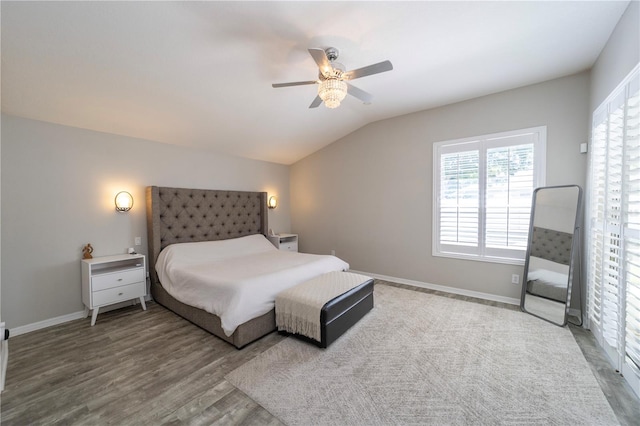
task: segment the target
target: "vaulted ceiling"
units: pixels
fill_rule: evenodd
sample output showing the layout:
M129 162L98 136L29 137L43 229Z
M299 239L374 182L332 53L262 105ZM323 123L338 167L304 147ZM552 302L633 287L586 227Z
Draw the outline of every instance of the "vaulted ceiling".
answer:
M2 111L11 115L179 145L216 150L228 154L286 164L293 163L368 123L580 72L592 66L629 2L621 1L477 2L1 2L2 84ZM349 70L389 59L395 70L352 81L354 85L375 95L371 106L348 96L338 109L307 108L316 95L316 85L274 89L271 83L317 79L318 68L307 51L308 47L338 47L341 61Z

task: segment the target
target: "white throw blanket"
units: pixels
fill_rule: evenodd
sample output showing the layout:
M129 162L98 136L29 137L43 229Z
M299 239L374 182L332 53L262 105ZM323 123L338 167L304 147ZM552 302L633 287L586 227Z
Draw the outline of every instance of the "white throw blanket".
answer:
M320 342L321 338L320 318L322 308L326 303L371 279L372 278L363 275L345 272L329 272L281 292L276 297L275 307L276 311L276 323L279 330L306 336Z

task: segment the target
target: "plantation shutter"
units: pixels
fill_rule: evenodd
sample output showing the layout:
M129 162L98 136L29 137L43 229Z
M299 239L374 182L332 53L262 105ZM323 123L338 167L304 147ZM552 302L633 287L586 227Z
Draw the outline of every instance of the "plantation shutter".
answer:
M640 366L640 104L639 79L632 80L629 86L625 122L624 181L625 192L624 231L624 264L626 287L625 347L626 357L625 363L640 377L638 373Z
M588 255L587 259L588 321L594 335L609 357L616 369L620 370L635 392L640 395L640 96L639 92L640 82L639 65L629 76L594 113L591 146L587 215Z
M605 254L603 260L602 317L602 327L603 337L612 348L617 348L620 323L619 305L621 272L621 239L622 189L624 118L624 94L612 101L609 119L606 176L606 189L604 219L604 245L603 250Z
M588 206L591 222L588 227L587 241L591 241L588 259L589 266L587 277L590 287L591 296L589 300L588 310L590 314L592 325L602 329L602 309L603 289L604 233L604 219L606 188L606 170L607 136L608 129L607 114L601 114L594 119L594 128L592 133L590 179L590 194Z
M532 195L534 188L545 185L546 127L542 126L457 140L434 143L433 255L508 263L521 263L524 259L528 237Z
M440 245L455 245L457 250L461 250L468 253L478 253L479 207L479 176L480 170L479 151L476 143L465 145L465 149L457 152L450 152L445 148L440 158L440 208L439 212L440 218Z
M485 234L485 244L487 253L497 256L505 255L508 250L526 250L528 239L532 194L535 187L534 164L534 141L538 135L532 133L487 141L486 159L487 163L486 172L486 183L485 206L486 215Z

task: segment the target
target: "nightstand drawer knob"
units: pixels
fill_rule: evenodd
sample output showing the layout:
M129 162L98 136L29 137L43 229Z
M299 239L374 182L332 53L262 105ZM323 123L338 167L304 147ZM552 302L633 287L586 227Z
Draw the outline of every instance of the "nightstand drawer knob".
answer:
M125 293L121 292L117 294L119 295L117 296L121 296Z
M120 278L118 279L117 280L117 281L121 281L124 279Z

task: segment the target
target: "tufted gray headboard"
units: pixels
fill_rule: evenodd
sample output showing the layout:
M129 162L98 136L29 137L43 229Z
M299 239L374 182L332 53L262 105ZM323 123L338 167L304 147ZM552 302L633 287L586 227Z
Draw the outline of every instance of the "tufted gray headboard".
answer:
M146 188L149 271L152 284L156 282L155 264L160 251L169 244L191 242L210 241L235 238L253 234L266 234L268 225L267 220L267 192L259 192L211 190L176 188L151 186Z
M573 234L534 226L533 231L531 251L530 255L548 260L565 265L570 265Z

